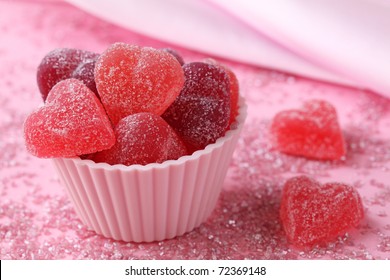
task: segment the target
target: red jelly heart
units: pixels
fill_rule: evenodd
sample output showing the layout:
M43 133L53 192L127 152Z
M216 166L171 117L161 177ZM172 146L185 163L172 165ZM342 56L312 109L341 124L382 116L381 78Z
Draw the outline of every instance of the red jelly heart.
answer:
M55 157L70 157L95 152L109 148L113 146L115 142L115 138L111 123L102 105L94 93L85 86L84 83L76 79L67 79L58 83L53 87L48 96L44 107L42 107L28 116L24 124L24 133L27 150L34 155L38 157L48 158Z
M163 115L163 118L171 125L186 144L190 152L203 148L207 145L214 142L225 133L229 126L230 112L230 104L229 81L227 73L220 67L200 62L184 64L183 68L186 80L183 89L178 97Z
M339 125L335 108L328 102L321 100L312 100L305 103L302 110L290 110L279 112L274 118L271 127L271 133L273 140L274 147L284 153L318 159L339 159L346 154L345 142Z
M170 159L176 159L188 153L182 142L171 127L159 116L151 113L137 113L121 119L115 128L115 133L117 142L111 149L99 152L89 157L96 162L105 162L109 164L120 164L129 165L138 164L145 165L149 163L160 163Z
M236 76L232 70L230 68L224 67L224 68L227 73L229 77L230 86L231 106L230 124L231 123L233 123L238 114L238 109L239 91L239 87L238 80Z
M283 189L280 213L280 217L286 234L289 240L294 244L300 246L311 246L328 242L345 233L350 229L358 225L363 216L363 207L361 199L357 191L351 186L341 183L327 183L322 185L318 182L305 176L299 176L290 179L286 182Z
M114 124L118 123L120 119L132 114L140 112L148 112L161 115L176 98L179 94L184 84L184 75L180 64L174 56L165 51L125 44L126 43L116 43L106 50L99 58L96 64L95 71L95 79L97 88L100 96L109 116Z
M60 81L69 78L77 78L85 82L88 86L92 84L91 90L97 94L96 89L94 89L94 79L89 76L81 76L76 73L76 76L73 76L76 69L82 64L95 61L99 55L95 53L83 50L67 48L59 48L61 49L56 49L48 53L42 60L37 70L37 83L41 93L43 100L46 100L48 94L52 87Z
M230 124L234 122L238 114L238 110L239 90L239 86L237 77L231 69L221 64L217 61L211 58L208 58L203 61L207 63L221 67L225 70L229 77L230 88L231 106L230 110L231 110L230 120Z

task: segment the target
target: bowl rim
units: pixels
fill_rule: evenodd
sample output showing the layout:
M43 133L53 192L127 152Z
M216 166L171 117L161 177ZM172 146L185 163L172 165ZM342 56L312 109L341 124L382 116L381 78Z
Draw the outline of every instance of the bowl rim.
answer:
M219 138L213 143L207 145L204 149L195 151L190 155L185 155L177 159L173 160L168 160L161 163L150 163L145 165L137 164L127 166L123 164L117 164L111 165L107 163L103 162L95 162L89 159L81 159L80 157L58 158L53 158L53 160L59 160L73 161L77 165L81 166L82 165L88 166L90 168L94 169L115 170L130 171L135 170L144 171L154 169L162 169L166 168L170 166L176 166L186 163L184 162L194 161L205 155L210 154L214 150L220 147L242 129L247 115L247 106L244 98L240 94L238 104L238 114L234 122L230 125L230 129L226 131L225 135Z

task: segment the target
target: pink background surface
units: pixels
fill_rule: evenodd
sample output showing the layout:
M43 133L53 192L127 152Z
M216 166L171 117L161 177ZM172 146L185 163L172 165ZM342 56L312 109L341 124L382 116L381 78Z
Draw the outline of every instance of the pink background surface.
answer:
M220 60L233 69L239 79L242 95L246 98L248 106L248 118L228 172L223 191L216 208L206 223L189 233L171 240L151 243L125 243L104 238L90 231L80 222L50 161L33 157L26 152L22 135L22 126L26 115L42 104L35 79L36 68L43 56L52 49L59 47L72 47L101 52L111 43L121 41L147 46L176 48L188 62L198 60L210 56L174 46L121 28L96 18L68 4L45 1L8 1L0 0L0 241L0 259L260 259L385 259L390 257L390 143L390 100L372 92L322 83L283 73L225 60ZM299 174L310 175L322 182L337 181L348 183L356 187L363 199L366 215L359 227L326 246L305 250L295 248L286 240L278 216L281 189L286 179ZM336 107L348 148L346 159L334 162L318 161L284 155L272 150L267 135L268 128L273 116L281 110L299 107L302 102L311 98L321 98L329 101Z

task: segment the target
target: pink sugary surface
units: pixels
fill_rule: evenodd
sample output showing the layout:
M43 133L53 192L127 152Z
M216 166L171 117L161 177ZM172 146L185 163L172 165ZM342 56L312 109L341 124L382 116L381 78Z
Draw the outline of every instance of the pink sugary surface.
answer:
M46 2L0 1L0 108L0 259L240 259L384 259L390 257L390 101L371 92L325 84L270 70L222 61L236 73L248 105L248 118L229 170L225 185L216 209L206 223L190 233L172 240L147 244L123 243L101 237L86 229L77 217L64 189L61 185L50 161L36 158L25 151L22 134L22 125L26 115L42 104L35 79L35 72L41 58L52 49L59 47L74 47L100 52L113 42L122 41L159 48L171 47L180 51L186 61L202 60L206 56L150 39L104 22L67 5ZM324 247L317 247L307 251L290 246L282 230L278 215L280 202L281 188L287 179L300 174L310 175L321 182L335 181L344 182L356 187L362 197L365 210L365 218L355 230ZM344 160L332 162L322 162L280 154L270 148L268 129L272 118L278 111L298 107L308 98L322 98L332 103L336 108L347 145L347 154Z

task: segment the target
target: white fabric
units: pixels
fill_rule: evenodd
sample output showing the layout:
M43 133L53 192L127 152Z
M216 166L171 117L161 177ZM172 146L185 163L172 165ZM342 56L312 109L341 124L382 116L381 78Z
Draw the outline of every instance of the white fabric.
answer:
M386 0L236 0L121 0L114 1L102 0L67 0L75 5L101 18L146 35L191 49L247 63L289 72L308 77L371 89L390 98L390 2Z

